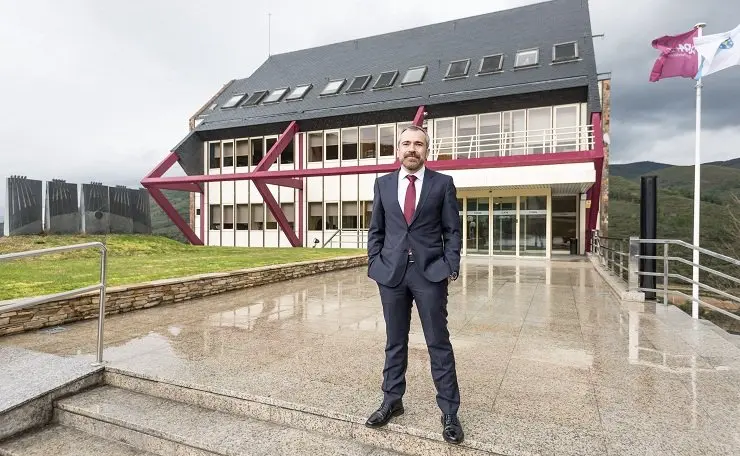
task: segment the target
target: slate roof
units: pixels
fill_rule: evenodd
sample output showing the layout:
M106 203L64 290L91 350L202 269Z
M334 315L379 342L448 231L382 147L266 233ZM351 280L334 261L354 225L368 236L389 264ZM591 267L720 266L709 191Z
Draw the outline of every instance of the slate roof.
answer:
M597 77L587 0L553 0L527 6L359 39L270 56L250 77L234 81L215 101L217 105L197 127L196 131L215 130L371 111L410 107L581 86L588 86L590 111L599 111ZM302 100L227 109L220 108L232 95L287 87L291 89L304 84L312 84L312 88ZM580 59L575 62L552 64L553 44L576 41ZM503 73L476 76L483 56L504 53ZM539 65L534 68L513 70L516 51L539 48ZM450 61L471 58L468 78L444 80ZM400 82L409 68L427 65L427 72L422 84L401 87ZM399 70L393 89L370 91L381 72ZM360 93L344 94L354 77L368 74L373 75L368 87ZM330 79L347 79L339 95L324 97L318 96Z

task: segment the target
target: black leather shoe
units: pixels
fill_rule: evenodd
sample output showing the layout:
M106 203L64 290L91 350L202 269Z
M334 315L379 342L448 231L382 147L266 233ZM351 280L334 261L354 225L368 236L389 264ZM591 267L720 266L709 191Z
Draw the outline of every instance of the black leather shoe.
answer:
M403 402L399 400L394 403L389 403L383 402L379 409L370 416L365 424L366 426L375 428L386 425L392 417L404 414Z
M464 439L464 435L462 427L456 415L443 415L441 419L443 426L443 436L444 440L450 443L456 444L460 444Z

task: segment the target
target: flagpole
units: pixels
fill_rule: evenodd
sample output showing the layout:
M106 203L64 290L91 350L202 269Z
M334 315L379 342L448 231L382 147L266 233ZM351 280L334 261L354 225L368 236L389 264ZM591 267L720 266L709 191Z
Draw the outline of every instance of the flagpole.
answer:
M692 318L698 319L699 315L699 261L700 261L698 248L700 244L700 172L701 163L700 161L701 141L701 102L702 80L701 75L696 83L696 108L695 163L694 190L693 227L693 273L692 296ZM702 31L706 24L704 23L699 23L694 26L698 29L698 37L702 37ZM701 66L701 57L699 56L699 63Z

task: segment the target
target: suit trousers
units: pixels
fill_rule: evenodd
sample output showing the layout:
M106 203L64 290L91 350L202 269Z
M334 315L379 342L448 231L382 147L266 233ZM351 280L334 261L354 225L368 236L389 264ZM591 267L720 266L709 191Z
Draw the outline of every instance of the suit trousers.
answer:
M431 373L437 392L436 401L443 414L457 414L460 402L454 355L447 327L447 311L448 281L430 282L420 273L417 263L409 262L402 281L397 287L388 287L378 283L385 318L387 342L386 342L382 389L384 393L384 400L391 402L402 398L406 389L406 381L405 376L408 363L408 346L412 304L415 300L430 357Z

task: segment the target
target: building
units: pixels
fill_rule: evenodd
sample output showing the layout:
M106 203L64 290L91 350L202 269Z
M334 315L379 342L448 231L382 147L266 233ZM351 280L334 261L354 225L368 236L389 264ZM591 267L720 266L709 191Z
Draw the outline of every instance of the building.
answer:
M249 246L364 247L372 208L374 178L395 169L395 146L399 132L410 123L424 124L431 138L429 167L455 177L464 237L463 254L549 257L562 253L584 253L590 231L597 226L604 155L600 82L596 70L588 2L581 0L555 0L513 9L271 56L249 77L228 82L191 120L192 130L142 182L193 243L222 246ZM159 191L162 187L195 192L191 224L179 217ZM165 178L161 174L178 161L189 176Z

